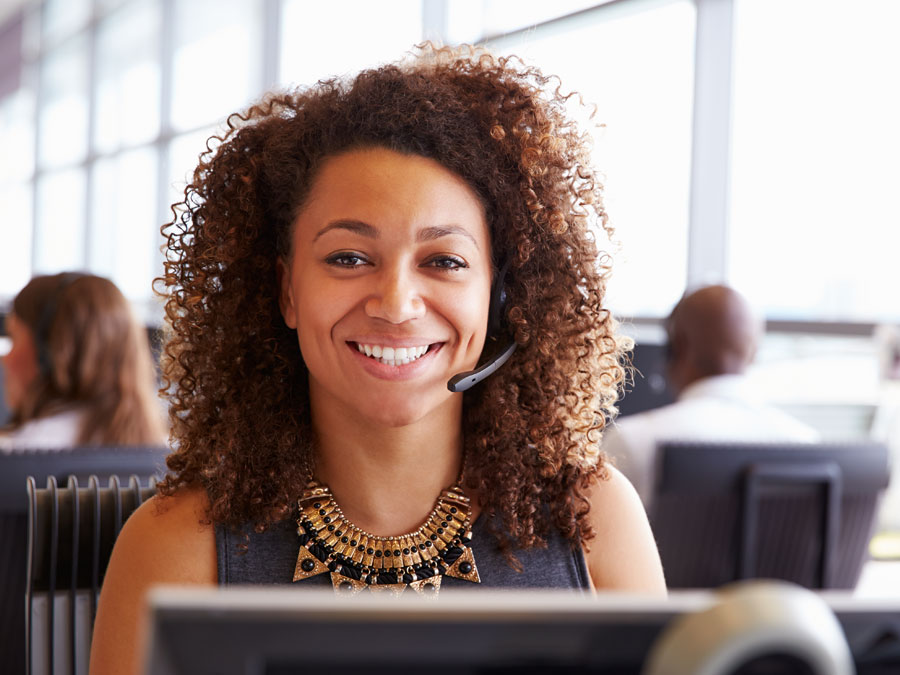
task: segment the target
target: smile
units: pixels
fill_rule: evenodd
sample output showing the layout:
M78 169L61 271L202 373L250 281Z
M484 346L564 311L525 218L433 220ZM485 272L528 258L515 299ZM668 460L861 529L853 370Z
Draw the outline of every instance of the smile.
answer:
M397 348L385 346L356 343L356 346L359 352L385 365L392 366L399 366L408 364L422 357L428 352L430 345L425 345L413 347L401 347Z

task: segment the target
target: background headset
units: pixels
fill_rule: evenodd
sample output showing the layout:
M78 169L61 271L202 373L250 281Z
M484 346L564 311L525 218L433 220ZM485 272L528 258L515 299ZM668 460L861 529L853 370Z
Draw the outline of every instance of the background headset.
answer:
M467 390L491 375L507 361L516 349L517 344L512 338L505 334L504 327L504 321L507 299L505 287L505 277L511 261L507 260L503 266L492 288L489 309L488 333L484 349L482 353L483 362L473 370L457 374L448 381L447 387L452 392L462 392Z

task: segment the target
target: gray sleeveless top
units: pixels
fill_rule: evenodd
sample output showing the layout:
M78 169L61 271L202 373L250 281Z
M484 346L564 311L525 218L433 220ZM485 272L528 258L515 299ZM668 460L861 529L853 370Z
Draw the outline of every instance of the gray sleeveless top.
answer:
M575 549L558 534L550 537L546 548L514 551L524 571L519 573L512 569L499 549L495 537L488 533L484 517L479 517L473 525L471 546L481 581L480 586L461 579L445 576L441 582L441 592L454 588L474 589L479 587L581 589L589 589L588 574L582 550ZM219 585L266 584L292 584L307 587L331 587L329 574L322 574L294 583L292 579L299 549L299 541L295 519L289 519L273 526L262 534L249 532L248 550L242 553L238 547L246 541L243 534L237 534L220 525L215 528Z

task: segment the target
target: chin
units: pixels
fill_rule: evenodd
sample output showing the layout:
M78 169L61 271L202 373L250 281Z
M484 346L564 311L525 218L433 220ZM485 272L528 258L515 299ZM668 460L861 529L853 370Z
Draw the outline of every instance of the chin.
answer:
M429 400L423 396L405 396L396 398L386 397L374 403L358 406L359 414L371 424L387 428L400 428L412 425L423 420L443 407L447 401L437 401Z

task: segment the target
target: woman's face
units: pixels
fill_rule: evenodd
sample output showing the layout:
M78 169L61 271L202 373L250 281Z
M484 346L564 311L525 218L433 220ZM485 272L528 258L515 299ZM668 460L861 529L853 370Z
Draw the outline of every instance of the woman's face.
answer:
M492 270L489 234L482 206L476 194L462 179L433 160L377 148L347 152L327 160L316 177L305 206L295 221L289 264L280 266L282 314L288 326L297 330L301 350L309 372L310 397L315 412L326 406L350 419L361 418L387 426L409 425L439 410L461 410L461 395L448 392L447 382L454 374L475 368L485 340Z
M5 371L4 386L7 406L13 411L19 410L25 393L30 385L37 377L39 371L35 345L31 330L13 314L9 314L6 319L6 330L12 342L12 348L3 358L3 366Z

